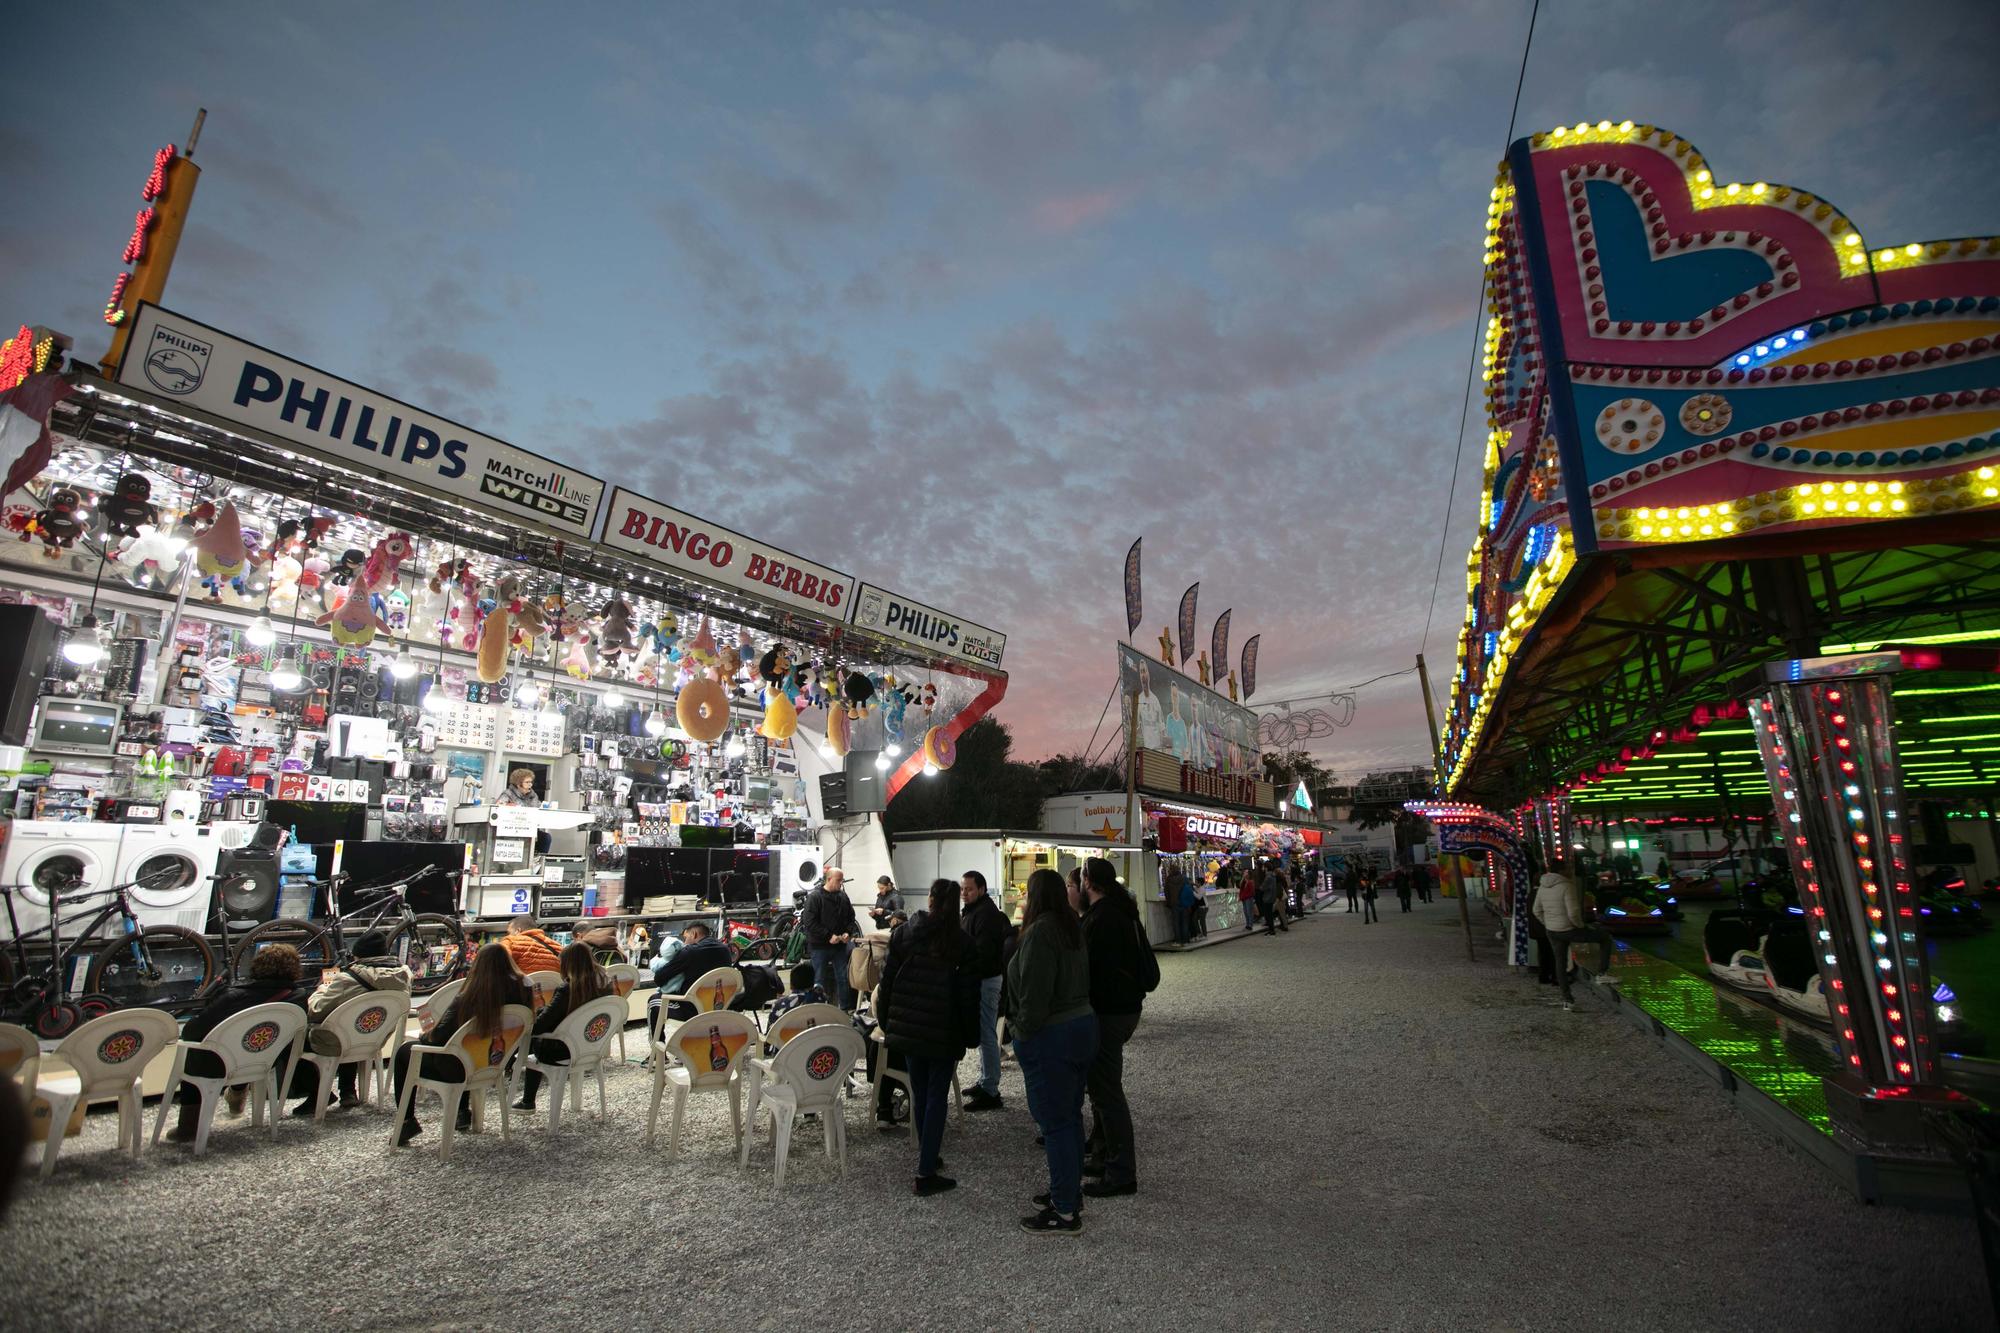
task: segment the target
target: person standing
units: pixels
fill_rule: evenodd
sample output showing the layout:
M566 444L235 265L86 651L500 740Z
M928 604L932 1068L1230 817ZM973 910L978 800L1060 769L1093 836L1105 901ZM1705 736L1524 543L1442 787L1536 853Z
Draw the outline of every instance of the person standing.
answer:
M878 876L875 902L869 914L879 929L891 929L890 917L905 912L903 897L895 887L891 875Z
M1258 885L1258 874L1253 870L1246 873L1237 889L1237 894L1242 920L1242 928L1246 934L1255 930L1256 900Z
M980 1078L975 1088L964 1097L963 1108L969 1112L1001 1109L1003 1103L999 1090L1000 1049L997 1029L1006 947L1015 929L989 897L984 874L973 869L962 876L960 926L972 945L968 965L978 982ZM1063 886L1062 878L1051 871L1059 888Z
M1006 973L1008 1017L1030 1109L1043 1135L1048 1169L1049 1192L1034 1199L1040 1211L1020 1219L1022 1229L1039 1234L1075 1234L1081 1231L1082 1111L1088 1072L1098 1048L1098 1019L1090 1004L1090 963L1081 922L1069 909L1061 875L1045 867L1029 875L1022 935Z
M940 878L931 885L927 908L893 930L879 991L885 1036L890 1051L903 1057L911 1091L911 1116L919 1153L912 1193L924 1198L955 1188L956 1180L941 1174L941 1146L952 1074L967 1048L970 1028L979 1011L978 980L967 967L973 946L960 927L960 886Z
M1594 941L1598 946L1598 959L1595 979L1599 985L1613 985L1618 980L1609 973L1611 942L1609 933L1584 921L1580 890L1567 872L1567 863L1557 860L1543 875L1534 894L1531 914L1543 924L1554 959L1554 966L1560 989L1562 1007L1566 1011L1573 1009L1569 949L1575 942Z
M1192 906L1192 895L1188 889L1187 879L1177 863L1169 863L1162 877L1163 894L1172 916L1175 945L1184 947L1191 941L1190 911Z
M1401 912L1408 913L1412 911L1411 899L1414 888L1412 881L1414 873L1409 866L1399 866L1395 873L1395 889L1399 899Z
M1131 1112L1122 1081L1123 1051L1140 1021L1145 995L1157 987L1160 973L1142 928L1136 901L1118 880L1110 861L1092 857L1085 864L1085 888L1088 904L1082 923L1089 964L1091 1006L1098 1016L1098 1045L1086 1076L1086 1090L1093 1110L1084 1175L1100 1177L1083 1185L1083 1194L1094 1198L1136 1194L1136 1147Z
M1372 872L1365 871L1360 874L1360 891L1364 912L1364 924L1379 922L1376 903L1378 894L1377 882Z
M1359 893L1360 879L1358 867L1350 861L1343 876L1343 885L1347 900L1347 913L1353 913L1359 910Z
M831 868L826 873L822 886L809 894L801 914L801 925L807 937L810 954L822 993L837 997L838 1006L851 1012L855 1002L848 976L848 956L852 941L860 932L855 910L844 889L845 872Z

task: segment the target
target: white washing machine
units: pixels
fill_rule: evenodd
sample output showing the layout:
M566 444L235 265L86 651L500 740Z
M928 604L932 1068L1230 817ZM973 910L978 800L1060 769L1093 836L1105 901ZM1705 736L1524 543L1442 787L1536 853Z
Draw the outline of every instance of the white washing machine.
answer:
M14 820L7 831L4 857L0 857L0 883L13 887L13 920L0 908L0 932L12 939L15 927L24 933L48 926L50 886L62 890L62 914L67 918L105 904L105 899L81 897L116 885L117 859L126 826L82 821ZM91 919L87 914L62 933L73 938Z
M125 826L115 883L131 885L129 897L140 925L176 925L201 933L206 931L221 839L206 828L177 825L132 825Z

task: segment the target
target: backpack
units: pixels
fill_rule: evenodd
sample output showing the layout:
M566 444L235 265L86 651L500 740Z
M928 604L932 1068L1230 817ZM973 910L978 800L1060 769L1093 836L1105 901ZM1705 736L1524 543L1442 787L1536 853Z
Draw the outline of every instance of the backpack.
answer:
M848 963L848 984L857 995L871 993L880 982L888 951L889 934L881 933L856 940L850 952Z
M1135 917L1133 924L1140 951L1136 969L1136 977L1146 993L1151 994L1158 988L1161 978L1156 956L1143 927Z

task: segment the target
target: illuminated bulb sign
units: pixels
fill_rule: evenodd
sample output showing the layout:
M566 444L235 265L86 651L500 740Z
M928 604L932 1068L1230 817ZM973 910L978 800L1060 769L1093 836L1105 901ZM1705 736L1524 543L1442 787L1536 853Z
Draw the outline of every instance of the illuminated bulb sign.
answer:
M46 330L22 325L13 337L0 344L0 391L10 390L24 381L27 376L47 370L56 350L56 337Z
M1232 841L1240 839L1241 833L1239 826L1234 820L1207 816L1198 816L1190 815L1185 822L1189 835L1197 835Z
M156 203L165 193L167 169L177 153L176 145L169 144L156 151L151 170L142 188L141 197L146 206L136 214L132 231L121 255L121 262L128 266L141 262L145 257L148 239L157 217ZM124 323L130 314L124 307L124 297L132 276L129 269L117 275L110 298L105 305L104 319L107 324L116 326Z

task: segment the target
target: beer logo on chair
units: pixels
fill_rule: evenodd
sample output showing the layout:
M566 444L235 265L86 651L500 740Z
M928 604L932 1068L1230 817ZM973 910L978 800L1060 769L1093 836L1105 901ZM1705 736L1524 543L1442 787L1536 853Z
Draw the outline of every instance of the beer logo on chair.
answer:
M816 1080L824 1080L832 1077L839 1071L840 1057L837 1047L827 1046L814 1051L807 1060L806 1069L809 1076Z
M242 1042L243 1050L254 1053L260 1053L269 1048L279 1035L279 1027L275 1022L267 1021L255 1025L245 1033Z
M373 1006L358 1015L354 1024L355 1030L364 1035L373 1033L381 1028L386 1020L388 1011L385 1006Z
M97 1051L97 1059L103 1064L120 1064L134 1057L143 1046L143 1038L137 1030L125 1029L113 1033L102 1042Z
M609 1029L610 1021L607 1015L599 1015L591 1020L584 1030L584 1038L588 1041L594 1043L601 1040Z

